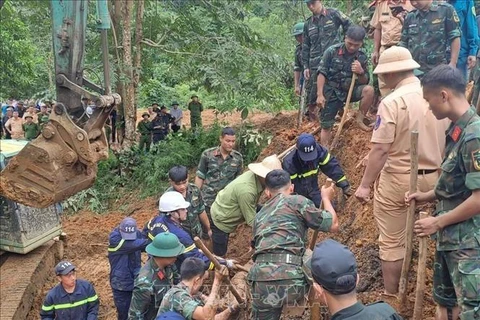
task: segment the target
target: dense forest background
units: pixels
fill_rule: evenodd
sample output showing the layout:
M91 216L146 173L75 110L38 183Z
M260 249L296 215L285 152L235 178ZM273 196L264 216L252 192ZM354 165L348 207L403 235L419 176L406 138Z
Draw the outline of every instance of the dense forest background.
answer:
M303 21L311 15L303 0L272 0L268 1L252 0L113 0L109 2L113 28L109 33L113 87L125 97L125 104L132 104L136 107L144 107L154 102L169 104L173 99L185 104L192 92L201 96L205 106L224 111L233 109L256 108L267 110L276 110L290 108L297 103L292 93L293 80L292 72L295 41L291 34L291 29L296 22ZM0 60L0 99L13 98L54 98L54 62L49 0L7 0L0 11L0 37L1 41ZM95 27L95 1L90 1L86 46L85 74L92 81L99 83L103 80L99 37ZM326 0L324 5L337 8L350 15L355 22L359 23L362 16L368 15L368 0L332 1Z

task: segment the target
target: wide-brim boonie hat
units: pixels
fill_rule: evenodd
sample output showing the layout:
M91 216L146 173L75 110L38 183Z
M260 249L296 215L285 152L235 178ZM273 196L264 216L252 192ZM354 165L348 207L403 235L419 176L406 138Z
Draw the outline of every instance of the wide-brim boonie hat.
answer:
M411 54L408 49L401 47L393 46L383 52L380 56L378 64L372 73L377 74L391 73L404 71L415 70L421 66L413 59Z
M252 163L248 165L248 168L255 174L260 177L265 178L267 174L273 170L278 169L282 169L282 166L280 161L276 155L266 157L261 163Z

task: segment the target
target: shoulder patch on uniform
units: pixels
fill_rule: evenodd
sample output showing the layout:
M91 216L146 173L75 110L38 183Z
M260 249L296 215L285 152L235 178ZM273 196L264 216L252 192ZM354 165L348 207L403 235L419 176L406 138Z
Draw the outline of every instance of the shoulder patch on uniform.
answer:
M377 130L379 127L381 123L381 117L382 116L378 115L377 114L374 128L374 130Z
M454 9L453 12L453 20L457 23L459 23L460 20L458 15Z
M477 150L472 152L472 160L474 168L478 171L480 171L480 149Z

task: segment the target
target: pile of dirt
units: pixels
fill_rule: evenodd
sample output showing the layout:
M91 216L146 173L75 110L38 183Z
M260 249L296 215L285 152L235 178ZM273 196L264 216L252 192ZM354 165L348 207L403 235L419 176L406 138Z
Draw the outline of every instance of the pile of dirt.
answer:
M64 231L69 235L64 257L71 260L77 267L79 277L93 281L101 302L100 319L116 320L116 315L109 283L109 268L107 256L108 234L116 227L126 214L119 211L113 211L102 216L89 212L82 212L73 216L64 217ZM372 204L361 205L353 196L338 208L342 230L337 234L321 235L321 238L331 237L345 244L353 251L357 258L361 280L359 286L360 298L365 304L380 300L386 300L399 310L396 302L382 296L383 288L377 241L378 233L372 212ZM357 129L352 121L347 121L337 149L334 154L338 159L353 187L358 188L364 169L356 165L368 154L370 134ZM301 132L311 132L317 127L310 123L303 123L300 129L296 129L296 112L290 112L267 117L265 122L258 127L270 132L274 137L272 142L262 153L260 158L273 154L279 154L287 148L295 143L295 139ZM250 259L249 246L252 235L249 227L242 225L231 235L227 255L245 265ZM137 219L137 224L141 226L157 213L157 198L138 200L133 196L120 203L126 213ZM434 313L433 301L431 296L432 280L432 271L434 247L431 243L430 255L427 262L427 270L421 270L427 274L426 296L424 302L424 319L430 319ZM402 312L405 318L409 318L413 309L416 278L417 249L415 248L411 274L409 280L409 292L408 299L410 306L406 312ZM43 289L36 298L34 307L30 313L28 319L37 319L42 302L48 290L56 284L56 280L52 273L51 280L46 283ZM323 183L324 175L318 178Z

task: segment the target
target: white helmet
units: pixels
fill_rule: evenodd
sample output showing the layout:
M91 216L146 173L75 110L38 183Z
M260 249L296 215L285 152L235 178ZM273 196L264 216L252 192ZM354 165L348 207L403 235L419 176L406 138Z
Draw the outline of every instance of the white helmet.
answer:
M166 192L160 197L159 202L159 211L162 212L168 213L169 212L175 211L179 209L185 209L189 207L190 203L186 201L180 193L175 191L169 191L171 192Z

